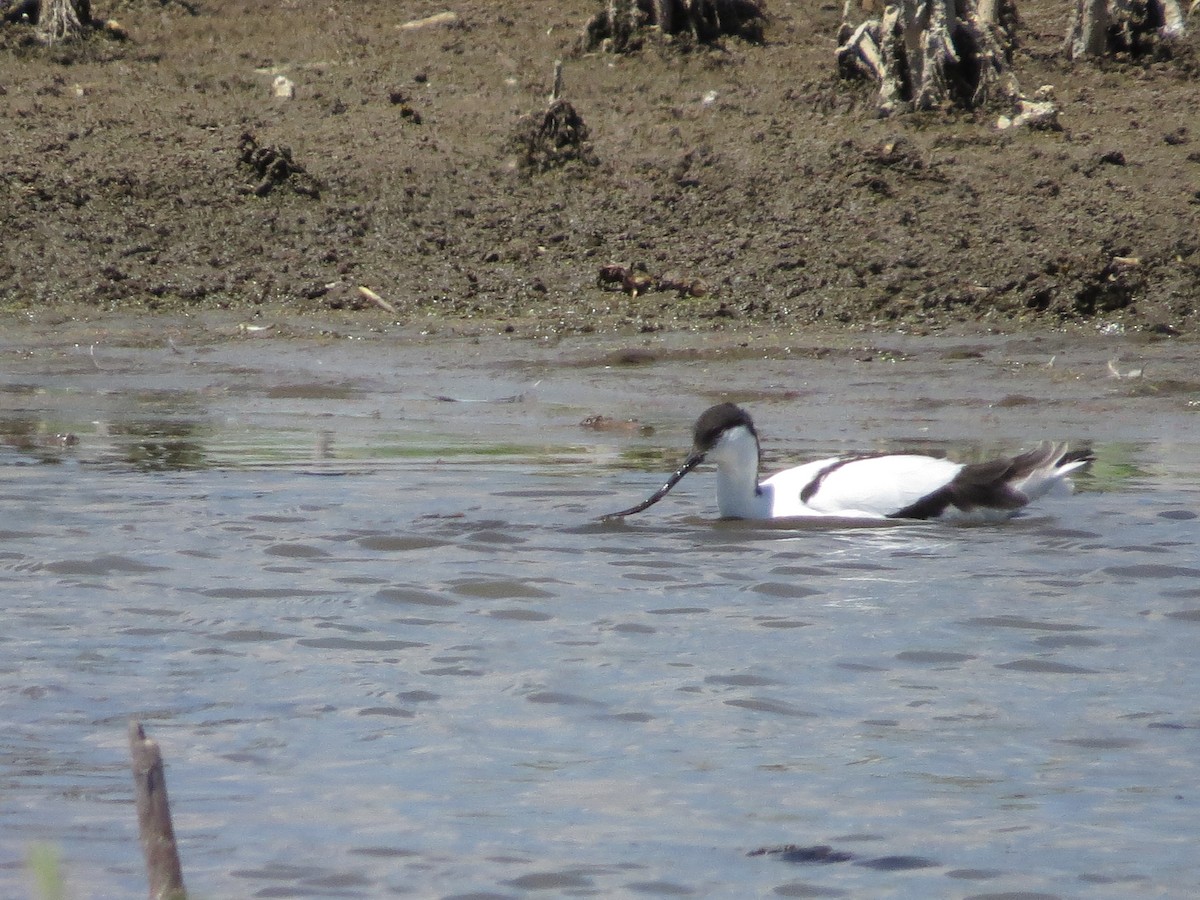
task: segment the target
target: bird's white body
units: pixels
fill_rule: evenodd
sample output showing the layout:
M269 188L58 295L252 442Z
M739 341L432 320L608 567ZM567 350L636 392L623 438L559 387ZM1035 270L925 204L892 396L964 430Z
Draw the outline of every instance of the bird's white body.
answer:
M836 457L817 460L783 470L758 483L759 451L757 439L749 430L736 428L726 432L706 455L707 461L717 464L717 502L721 517L753 519L812 517L867 519L888 519L950 485L965 465L941 458L912 454ZM1065 448L1054 448L1042 466L1010 485L1030 502L1056 489L1071 490L1067 474L1080 466L1083 462L1054 467ZM950 505L937 518L971 521L999 521L1010 517L1017 510L980 507L966 512Z
M835 457L817 460L784 470L758 482L758 443L746 429L734 429L726 434L707 455L707 461L717 464L717 497L720 514L724 517L752 519L815 516L829 517L882 518L913 503L951 481L961 468L960 464L925 456L899 455L858 458ZM818 479L818 488L804 501L801 495Z

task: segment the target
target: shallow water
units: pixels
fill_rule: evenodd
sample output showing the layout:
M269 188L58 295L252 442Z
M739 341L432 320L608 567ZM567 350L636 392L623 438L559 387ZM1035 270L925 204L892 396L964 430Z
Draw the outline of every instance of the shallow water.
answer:
M1194 653L1200 633L1200 397L1193 346L1122 339L865 337L714 344L683 337L612 345L366 335L282 340L261 333L103 337L76 333L9 332L0 395L0 580L5 609L0 657L0 896L29 896L28 850L42 842L59 848L72 897L137 896L145 891L128 768L125 724L136 716L163 748L187 886L201 897L837 896L1064 897L1192 896L1200 878L1200 679ZM692 418L711 401L728 396L755 411L769 464L850 449L948 449L969 458L1047 438L1092 442L1100 458L1077 492L1002 526L778 527L713 521L712 474L693 473L660 505L621 524L594 518L647 496L683 457ZM641 419L639 428L581 428L590 415ZM791 844L819 851L749 855Z

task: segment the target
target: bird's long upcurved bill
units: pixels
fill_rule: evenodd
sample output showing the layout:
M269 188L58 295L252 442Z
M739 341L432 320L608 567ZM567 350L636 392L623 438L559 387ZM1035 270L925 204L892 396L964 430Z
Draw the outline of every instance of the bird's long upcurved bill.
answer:
M692 453L684 463L657 491L644 501L630 508L602 516L602 520L618 519L644 511L667 495L676 484L687 474L704 460L704 453Z

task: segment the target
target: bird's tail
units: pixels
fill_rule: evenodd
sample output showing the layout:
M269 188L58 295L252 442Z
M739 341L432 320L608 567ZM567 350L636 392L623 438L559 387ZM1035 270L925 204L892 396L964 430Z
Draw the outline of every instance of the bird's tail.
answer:
M1031 501L1052 493L1071 492L1073 484L1069 476L1093 462L1095 457L1090 449L1070 450L1065 443L1045 443L1014 458L1009 479L1010 486L1023 494Z

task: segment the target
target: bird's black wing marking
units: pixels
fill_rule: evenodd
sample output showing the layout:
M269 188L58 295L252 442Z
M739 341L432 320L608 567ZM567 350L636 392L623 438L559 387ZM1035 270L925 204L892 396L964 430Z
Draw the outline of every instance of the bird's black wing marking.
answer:
M1024 494L1012 487L1012 483L1020 480L1045 464L1057 450L1053 445L1045 445L1013 457L966 465L950 483L889 516L893 518L925 519L938 517L952 506L964 512L980 509L1014 510L1026 505L1028 499ZM1072 451L1056 464L1090 458L1087 451Z

